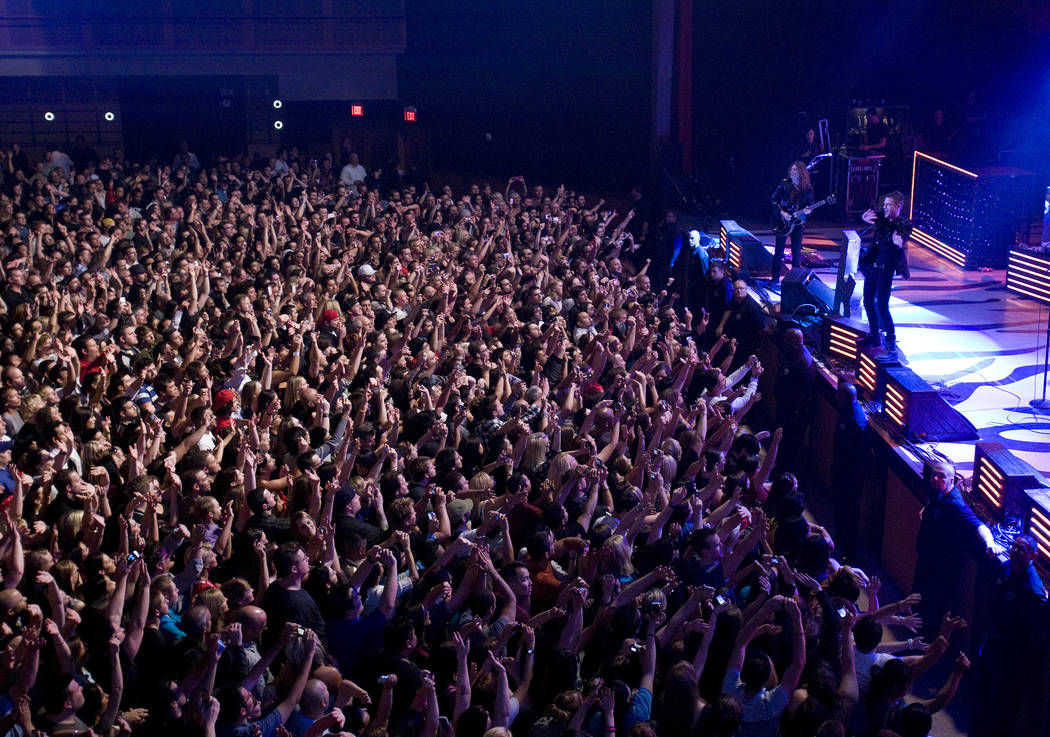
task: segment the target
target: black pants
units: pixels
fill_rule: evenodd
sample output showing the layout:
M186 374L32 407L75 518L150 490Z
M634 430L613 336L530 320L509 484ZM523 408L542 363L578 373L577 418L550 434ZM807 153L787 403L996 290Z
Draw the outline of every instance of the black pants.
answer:
M895 328L888 306L890 297L893 275L892 269L887 266L875 265L870 267L865 275L863 294L863 303L869 326L869 331L873 336L881 330L885 331L887 343L895 342Z
M779 282L781 274L783 257L788 236L777 236L775 244L775 250L771 270L771 281L775 282ZM791 264L794 269L801 265L802 243L804 231L804 227L800 224L790 234L792 254Z

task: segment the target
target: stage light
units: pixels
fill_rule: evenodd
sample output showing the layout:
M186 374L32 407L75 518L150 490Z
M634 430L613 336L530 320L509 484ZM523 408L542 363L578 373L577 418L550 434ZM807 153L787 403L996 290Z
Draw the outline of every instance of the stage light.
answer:
M273 126L276 130L281 130L283 127L283 123L281 120L278 120L274 121Z
M413 123L417 122L417 109L414 107L405 107L403 113L403 118L405 122Z
M978 440L980 436L975 427L920 376L905 366L884 369L885 393L883 404L883 414L897 430L902 431L912 442L941 442Z
M913 228L910 238L952 262L961 268L965 268L967 260L966 254L952 247L922 230L918 228Z
M869 399L875 399L878 395L879 391L880 363L868 352L862 351L859 356L857 371L857 386L865 392Z
M1019 250L1010 250L1008 260L1006 286L1007 290L1036 300L1043 303L1050 303L1050 258L1030 252Z
M868 327L862 324L834 316L825 316L824 351L853 365L857 363L862 352L861 344L868 334Z
M1027 517L1025 523L1024 530L1035 539L1037 546L1037 552L1044 565L1050 564L1050 496L1045 489L1034 489L1025 491L1029 506Z
M51 122L55 120L55 114L50 111L46 111L43 116L45 120L46 121Z
M1034 173L1008 168L984 168L971 171L918 151L913 156L909 211L909 217L914 227L910 238L961 268L989 267L998 269L1006 265L1008 244L1013 237L1004 232L1020 226L1020 213L1028 208Z
M761 241L749 231L741 226L734 220L722 220L720 224L720 245L723 249L726 262L734 272L741 270L748 271L768 271L772 262L772 257L765 249Z
M351 115L355 117L364 117L364 109L363 105L356 104L351 106Z
M112 122L115 118L115 114L111 111L107 111L104 115L104 119L108 122Z
M1038 471L1009 451L1002 443L987 441L975 443L974 472L971 490L989 511L999 516L1023 517L1028 503L1025 491L1045 486L1045 481Z
M275 99L272 104L274 109L281 109L283 105L282 101L279 99Z

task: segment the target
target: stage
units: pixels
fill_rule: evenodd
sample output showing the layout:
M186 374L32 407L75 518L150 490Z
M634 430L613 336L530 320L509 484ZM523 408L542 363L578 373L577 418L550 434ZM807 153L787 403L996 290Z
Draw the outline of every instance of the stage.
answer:
M933 387L977 428L983 440L997 441L1045 475L1050 476L1050 412L1035 410L1027 402L1041 395L1047 315L1045 306L1005 291L1005 270L975 271L961 269L913 241L908 248L911 279L894 281L890 306L896 326L898 344L902 360ZM848 223L811 223L805 234L804 248L815 250L826 264L815 269L820 279L834 291L843 228L861 228L860 220ZM974 443L944 443L931 444L968 474L973 471ZM741 223L763 242L772 254L774 237L768 225ZM858 274L852 319L866 321L859 303L864 277ZM754 295L778 304L779 296L775 292L752 289Z

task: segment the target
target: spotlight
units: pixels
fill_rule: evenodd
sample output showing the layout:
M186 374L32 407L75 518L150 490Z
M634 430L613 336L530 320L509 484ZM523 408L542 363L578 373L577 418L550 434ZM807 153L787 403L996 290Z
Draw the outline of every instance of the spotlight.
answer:
M50 122L55 120L55 114L50 111L46 111L43 116L46 121Z
M283 122L280 120L276 120L273 125L276 130L281 130L283 127Z
M354 117L364 117L364 110L363 105L357 104L351 105L351 115Z
M279 99L275 99L272 104L273 104L274 109L278 109L282 108L283 104L281 100Z
M111 122L115 119L115 115L112 111L107 111L104 115L104 119L109 122Z

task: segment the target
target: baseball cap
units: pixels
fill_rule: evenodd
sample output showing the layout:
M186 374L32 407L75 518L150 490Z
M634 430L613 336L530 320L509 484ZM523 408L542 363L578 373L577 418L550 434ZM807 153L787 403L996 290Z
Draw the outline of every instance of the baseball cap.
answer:
M322 312L318 322L324 323L333 322L339 318L339 313L334 309L327 309Z
M219 409L232 402L236 395L232 389L226 388L216 393L214 400L214 408Z
M359 276L371 276L375 275L376 271L372 266L368 264L364 264L359 267L357 271Z

